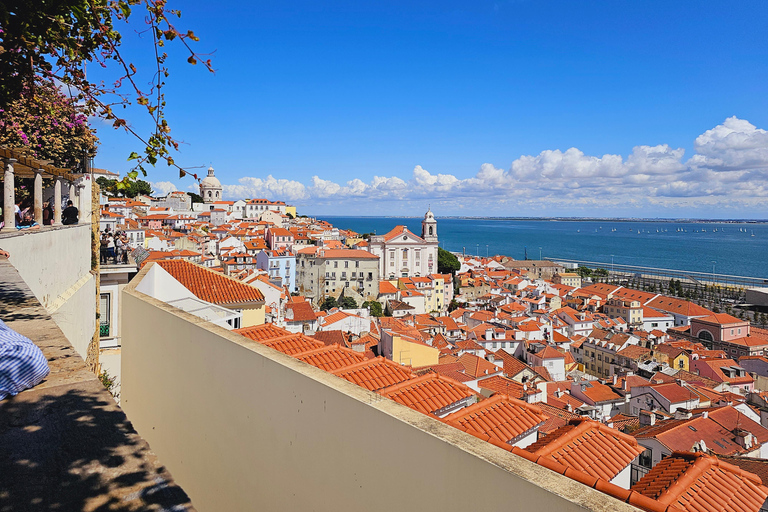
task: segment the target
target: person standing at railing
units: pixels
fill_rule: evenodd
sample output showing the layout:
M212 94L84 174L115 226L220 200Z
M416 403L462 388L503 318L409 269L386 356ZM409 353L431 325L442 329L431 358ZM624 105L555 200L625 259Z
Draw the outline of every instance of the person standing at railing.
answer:
M62 213L62 224L67 225L77 224L78 222L79 210L74 206L72 200L67 200L67 206Z

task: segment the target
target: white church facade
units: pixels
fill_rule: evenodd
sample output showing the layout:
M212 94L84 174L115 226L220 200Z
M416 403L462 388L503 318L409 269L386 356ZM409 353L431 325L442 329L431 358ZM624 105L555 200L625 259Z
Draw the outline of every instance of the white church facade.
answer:
M437 225L434 215L429 209L422 222L422 232L420 237L402 225L397 226L385 235L372 236L369 240L369 251L379 257L379 270L381 279L395 279L401 277L423 277L438 272L437 268L438 248Z

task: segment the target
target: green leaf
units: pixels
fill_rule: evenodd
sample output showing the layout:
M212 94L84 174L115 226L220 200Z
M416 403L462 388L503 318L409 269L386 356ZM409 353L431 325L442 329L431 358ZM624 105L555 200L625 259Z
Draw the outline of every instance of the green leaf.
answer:
M129 155L128 160L129 161L130 161L138 159L139 157L138 153L134 152L133 152Z
M138 176L138 171L135 171L135 170L128 173L127 172L127 177L132 180L135 180Z

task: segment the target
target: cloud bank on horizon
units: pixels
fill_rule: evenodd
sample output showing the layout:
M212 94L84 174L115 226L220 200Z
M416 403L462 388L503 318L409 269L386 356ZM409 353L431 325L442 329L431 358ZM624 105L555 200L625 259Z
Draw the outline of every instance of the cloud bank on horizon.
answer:
M425 201L438 204L445 214L458 213L488 215L594 215L616 212L636 211L638 216L662 216L666 213L688 209L713 217L714 209L739 215L746 213L768 213L768 132L734 116L697 137L694 142L694 155L686 161L683 148L671 148L668 144L635 146L625 159L620 155L589 156L576 148L543 151L537 155L524 155L513 161L507 171L485 162L473 177L461 179L451 174L433 173L416 164L410 178L375 176L367 182L357 178L342 184L314 175L310 183L270 176L265 178L246 176L239 179L237 184L223 184L224 198L232 199L260 197L313 207L316 212L330 207L337 212L340 201L365 206L367 214L376 214L377 204L383 210L422 208ZM156 191L166 193L176 187L170 182L153 183ZM360 213L350 209L349 214Z

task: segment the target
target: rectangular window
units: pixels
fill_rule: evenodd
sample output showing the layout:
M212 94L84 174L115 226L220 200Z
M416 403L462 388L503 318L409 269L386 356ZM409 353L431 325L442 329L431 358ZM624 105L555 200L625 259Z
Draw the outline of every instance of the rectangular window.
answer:
M358 268L359 268L359 263L360 263L359 261L355 261L355 267Z
M111 303L111 295L108 293L102 293L100 296L100 308L99 331L100 337L106 337L110 336Z
M338 261L334 261L334 268L338 268Z
M344 263L344 267L347 268L349 267L349 261L345 261Z

